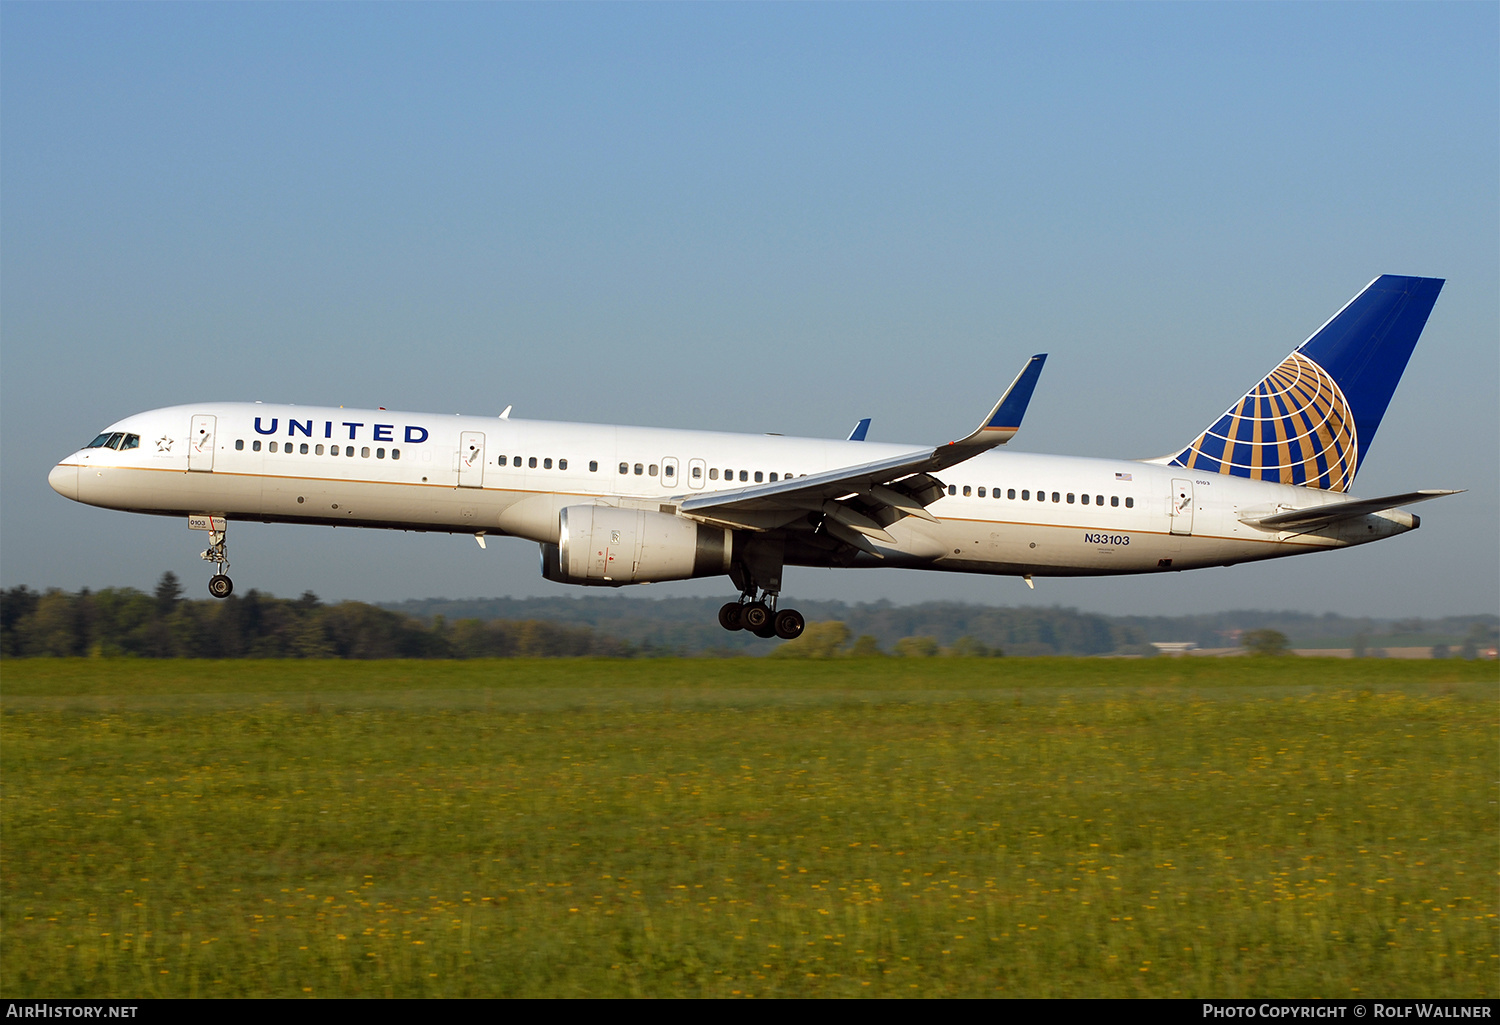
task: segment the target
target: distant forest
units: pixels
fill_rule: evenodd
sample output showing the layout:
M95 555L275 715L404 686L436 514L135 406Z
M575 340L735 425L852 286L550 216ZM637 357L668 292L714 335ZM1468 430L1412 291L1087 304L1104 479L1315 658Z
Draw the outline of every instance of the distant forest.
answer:
M1294 648L1444 647L1465 658L1496 643L1500 616L1480 615L1387 621L1285 612L1237 611L1182 617L1111 617L1062 608L1013 608L934 602L905 606L888 603L798 602L811 627L803 640L784 643L721 630L715 618L720 599L695 598L646 599L616 595L520 599L421 600L381 606L355 602L324 603L310 592L292 600L251 591L222 601L187 599L176 576L167 572L151 594L130 588L37 592L23 586L0 591L0 656L109 656L219 658L435 658L772 654L1007 655L1011 656L1155 654L1151 642L1192 642L1203 648L1236 648L1247 633L1276 631Z

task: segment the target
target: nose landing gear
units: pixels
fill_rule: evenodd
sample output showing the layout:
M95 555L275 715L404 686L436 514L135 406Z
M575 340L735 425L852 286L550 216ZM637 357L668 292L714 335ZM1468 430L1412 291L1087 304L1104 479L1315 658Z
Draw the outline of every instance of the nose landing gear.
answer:
M204 517L208 524L202 528L195 525L196 517L192 517L189 524L195 529L208 529L210 544L207 550L200 553L200 558L215 565L217 572L211 578L208 586L209 592L214 598L221 599L227 598L233 592L233 582L225 573L229 567L227 552L227 519L220 517Z

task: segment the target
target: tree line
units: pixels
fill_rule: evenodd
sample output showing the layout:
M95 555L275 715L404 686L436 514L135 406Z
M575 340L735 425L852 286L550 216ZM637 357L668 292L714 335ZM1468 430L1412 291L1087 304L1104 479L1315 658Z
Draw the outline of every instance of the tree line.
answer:
M130 656L156 658L336 658L351 659L606 656L620 657L655 654L648 647L632 645L586 627L538 621L466 620L450 624L440 617L429 623L364 603L349 601L326 605L309 591L297 599L281 599L251 591L219 601L185 599L177 577L168 571L151 595L129 587L70 593L54 588L40 594L23 585L0 591L0 655L7 657L56 656Z

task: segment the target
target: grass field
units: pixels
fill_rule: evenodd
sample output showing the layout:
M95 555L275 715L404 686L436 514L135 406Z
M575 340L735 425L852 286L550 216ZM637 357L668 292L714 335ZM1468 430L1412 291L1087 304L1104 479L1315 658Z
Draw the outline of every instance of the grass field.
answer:
M411 662L8 661L3 666L0 991L6 996L1057 995L1088 996L1500 996L1500 707L1494 663L1220 659L1118 661L990 659L788 661L730 660Z

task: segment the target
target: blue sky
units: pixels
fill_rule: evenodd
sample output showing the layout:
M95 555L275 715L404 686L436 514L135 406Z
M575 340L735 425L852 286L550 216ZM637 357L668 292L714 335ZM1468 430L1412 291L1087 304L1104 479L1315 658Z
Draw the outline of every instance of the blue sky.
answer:
M46 469L113 419L143 409L198 400L253 399L492 414L513 403L517 416L832 436L873 415L872 439L937 443L968 430L1031 352L1052 353L1016 449L1140 458L1180 448L1378 273L1422 274L1449 279L1356 484L1361 495L1464 486L1470 493L1421 507L1421 531L1351 552L1151 579L1020 582L905 572L791 571L789 596L1064 604L1114 613L1264 607L1396 616L1492 611L1500 604L1500 12L1494 4L996 5L79 5L0 3L0 584L150 587L163 569L206 578L186 525L74 506L45 487ZM243 524L230 533L238 587L367 599L569 592L538 578L534 545L509 540L480 551L470 538ZM731 591L726 580L640 588L643 596Z

